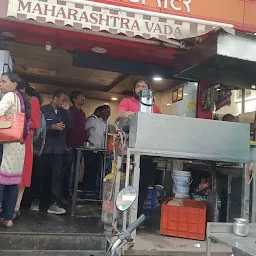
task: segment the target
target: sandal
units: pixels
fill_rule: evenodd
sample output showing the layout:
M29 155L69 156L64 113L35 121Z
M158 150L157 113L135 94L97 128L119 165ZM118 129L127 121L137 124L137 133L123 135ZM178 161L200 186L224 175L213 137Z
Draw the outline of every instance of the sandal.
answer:
M4 225L6 228L10 228L9 229L13 227L13 221L11 220L8 221L6 220L4 221Z

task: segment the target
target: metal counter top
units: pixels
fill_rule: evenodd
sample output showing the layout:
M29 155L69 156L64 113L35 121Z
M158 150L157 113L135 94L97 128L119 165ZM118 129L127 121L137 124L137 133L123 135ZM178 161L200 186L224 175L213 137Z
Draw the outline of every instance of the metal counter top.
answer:
M233 224L229 223L208 223L207 228L207 256L211 256L210 243L211 245L211 240L213 240L220 243L225 244L233 248L236 254L234 255L246 255L255 256L256 254L256 224L250 224L250 228L249 233L247 237L239 237L234 235L232 230Z
M228 156L218 155L219 154L213 155L199 153L177 152L170 151L156 150L148 149L130 148L130 147L126 150L131 154L136 154L152 156L156 156L169 158L186 159L193 160L197 160L210 161L217 162L242 163L249 162L252 160L249 158L233 158Z

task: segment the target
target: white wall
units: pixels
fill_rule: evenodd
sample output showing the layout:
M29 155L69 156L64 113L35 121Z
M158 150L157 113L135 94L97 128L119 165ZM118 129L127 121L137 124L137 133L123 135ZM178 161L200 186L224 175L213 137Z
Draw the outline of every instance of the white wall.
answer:
M182 82L180 85L172 89L165 92L157 93L156 92L155 99L156 103L160 108L162 113L165 114L175 115L180 116L195 117L196 115L196 110L197 88L197 83L191 82ZM173 103L172 102L172 92L182 86L183 86L183 100Z
M218 111L216 113L221 115L229 113L236 116L242 113L242 105L241 100L236 100L236 97L237 91L232 91L231 104L231 106L227 106L222 108ZM245 103L245 113L252 112L254 112L256 109L256 91L252 90L251 93L251 97L246 98Z

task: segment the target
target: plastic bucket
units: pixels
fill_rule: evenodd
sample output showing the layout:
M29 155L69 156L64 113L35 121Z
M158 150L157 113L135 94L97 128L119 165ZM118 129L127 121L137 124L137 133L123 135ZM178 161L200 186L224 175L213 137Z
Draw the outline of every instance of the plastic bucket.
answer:
M175 170L172 172L173 186L173 193L176 195L182 195L186 196L189 195L189 189L191 182L192 184L191 172L183 171L179 171Z

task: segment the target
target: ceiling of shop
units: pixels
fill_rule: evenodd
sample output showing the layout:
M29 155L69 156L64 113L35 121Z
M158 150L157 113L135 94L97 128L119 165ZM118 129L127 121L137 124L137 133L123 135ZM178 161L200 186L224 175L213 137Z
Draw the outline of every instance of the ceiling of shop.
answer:
M69 92L76 88L84 91L87 97L96 99L109 100L113 97L120 99L125 96L131 95L132 83L139 76L126 72L113 72L94 69L75 67L73 61L74 54L91 52L91 48L96 47L102 47L107 49L106 56L140 62L168 67L176 52L174 48L159 48L158 46L101 37L52 28L40 27L34 25L8 21L0 20L0 34L3 32L10 32L16 36L13 40L1 38L0 43L0 49L10 50L12 56L14 61L15 72L25 78L37 88L39 92L48 93L52 93L57 89L63 89ZM151 77L146 77L152 84L153 91L163 91L171 88L180 82L176 80L163 80L159 82L154 82ZM46 52L44 45L49 41L53 47L52 51Z

